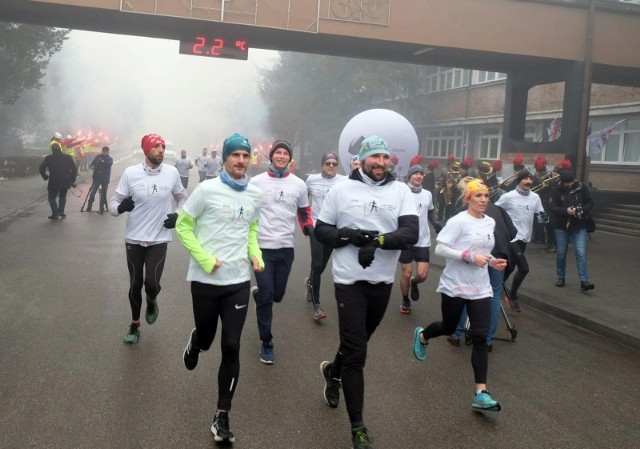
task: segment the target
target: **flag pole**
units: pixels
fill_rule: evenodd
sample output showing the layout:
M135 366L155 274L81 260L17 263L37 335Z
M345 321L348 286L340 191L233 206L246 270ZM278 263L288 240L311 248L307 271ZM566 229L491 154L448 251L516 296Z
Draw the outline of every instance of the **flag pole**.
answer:
M586 149L588 120L589 116L592 78L592 60L593 34L595 10L595 0L589 0L587 19L585 46L585 53L583 75L581 110L579 124L578 148L576 166L576 178L586 184L588 183Z

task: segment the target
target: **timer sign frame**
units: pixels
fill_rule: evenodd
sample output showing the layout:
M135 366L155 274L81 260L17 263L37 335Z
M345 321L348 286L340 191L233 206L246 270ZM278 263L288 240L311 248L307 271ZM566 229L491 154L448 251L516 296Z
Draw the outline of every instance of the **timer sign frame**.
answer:
M181 38L179 48L179 54L183 54L210 57L243 60L247 60L249 47L247 42L243 40L235 40L217 36L208 37L202 36L196 36L185 40Z

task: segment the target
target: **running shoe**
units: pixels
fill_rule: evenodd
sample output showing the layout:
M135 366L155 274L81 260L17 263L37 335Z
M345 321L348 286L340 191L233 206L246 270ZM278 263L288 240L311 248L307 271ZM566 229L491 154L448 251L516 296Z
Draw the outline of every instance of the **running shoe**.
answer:
M307 303L308 302L313 302L313 297L311 284L310 279L309 277L306 277L304 281L305 295Z
M410 279L410 296L411 300L416 301L418 301L420 296L419 290L418 288L418 284L413 275Z
M260 362L264 363L265 364L271 365L275 363L275 357L272 342L268 345L262 344L260 352L260 359L259 357Z
M320 304L315 304L314 307L314 320L318 321L326 318L326 314L323 310Z
M56 215L52 215L47 217L49 218L47 219L54 220L58 220L58 216Z
M366 427L362 426L360 427L352 428L352 449L373 449L373 444L372 446L373 439L368 435Z
M131 323L128 331L123 338L123 341L127 344L134 344L138 342L140 333L140 328L139 324L135 323Z
M185 348L183 355L183 359L185 366L188 370L193 370L197 365L199 359L199 355L200 349L194 343L196 332L195 327L191 332L189 340Z
M501 407L497 400L492 399L489 392L485 390L480 391L482 392L476 394L472 403L472 407L477 410L490 411L495 411L497 412L501 410Z
M594 289L594 284L588 281L581 281L581 291L586 291Z
M403 297L402 303L400 309L400 313L403 314L410 315L411 313L411 305L408 298L404 299Z
M147 304L145 312L145 318L147 323L151 325L155 323L159 314L159 307L157 303L157 298L151 299L147 297Z
M333 408L337 408L339 404L341 384L341 380L331 377L330 372L331 362L327 361L323 361L320 366L321 372L325 381L325 385L323 393L325 401L329 406Z
M414 355L418 360L423 361L425 360L427 353L427 347L426 349L427 344L423 343L420 338L420 334L424 331L424 327L418 327L414 330L414 334L413 351Z
M62 219L66 218L66 214L61 212L60 214L59 212L59 218Z
M234 443L235 439L234 434L230 431L230 427L228 413L224 412L218 412L215 416L211 427L211 431L214 436L214 440L217 442L227 442Z

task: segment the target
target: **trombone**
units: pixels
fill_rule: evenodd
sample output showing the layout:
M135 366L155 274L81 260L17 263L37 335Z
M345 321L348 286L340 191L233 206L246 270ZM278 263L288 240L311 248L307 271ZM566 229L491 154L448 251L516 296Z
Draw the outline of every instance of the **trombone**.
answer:
M504 180L493 189L490 193L489 197L491 198L497 194L502 188L504 186L510 185L512 182L516 180L519 175L520 174L524 172L528 172L528 168L523 168Z
M557 183L560 179L560 174L555 172L551 172L551 174L542 179L540 183L532 188L531 191L533 192L537 192L544 189L545 188L550 185L553 184Z

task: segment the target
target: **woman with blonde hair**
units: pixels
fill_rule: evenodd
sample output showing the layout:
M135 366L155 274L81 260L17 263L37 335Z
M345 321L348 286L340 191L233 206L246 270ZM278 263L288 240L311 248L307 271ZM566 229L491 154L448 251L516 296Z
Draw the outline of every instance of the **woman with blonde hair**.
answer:
M413 353L419 361L425 361L429 339L445 335L450 335L455 329L464 307L467 308L471 325L470 329L473 346L471 359L475 380L475 395L471 406L477 410L498 411L502 408L499 403L491 397L487 389L488 354L487 339L491 316L491 298L493 294L488 272L488 266L498 270L504 270L507 263L506 259L495 258L491 254L494 244L494 235L495 221L484 212L489 202L489 189L481 179L466 177L457 184L461 192L461 200L468 206L467 210L451 217L438 235L435 254L446 258L446 265L441 275L437 290L441 295L442 321L433 322L425 328L417 327L414 332Z

